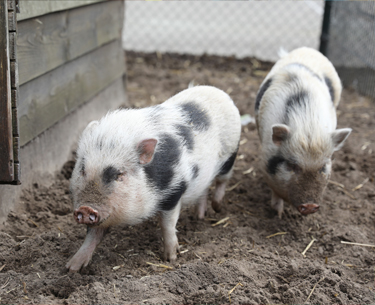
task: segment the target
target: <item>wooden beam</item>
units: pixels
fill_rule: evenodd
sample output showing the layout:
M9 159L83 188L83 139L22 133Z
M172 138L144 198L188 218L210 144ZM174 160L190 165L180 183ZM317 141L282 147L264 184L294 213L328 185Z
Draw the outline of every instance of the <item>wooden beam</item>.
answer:
M61 12L23 21L18 23L17 52L19 67L19 72L20 84L23 84L49 71L97 48L113 40L121 38L121 32L123 25L124 4L123 1L108 1ZM67 2L65 1L55 1L58 2Z
M20 4L20 13L17 18L19 20L23 20L55 12L70 9L77 7L89 5L98 2L105 1L103 0L66 0L62 1L50 0L27 0L29 1L22 0Z
M121 43L121 38L103 46L35 79L20 86L20 93L18 105L18 113L20 129L20 145L22 146L31 140L68 114L70 112L93 97L110 84L125 74L124 52Z
M12 130L11 93L10 66L9 56L8 19L7 0L0 0L0 132L0 182L9 182L13 181L13 163Z

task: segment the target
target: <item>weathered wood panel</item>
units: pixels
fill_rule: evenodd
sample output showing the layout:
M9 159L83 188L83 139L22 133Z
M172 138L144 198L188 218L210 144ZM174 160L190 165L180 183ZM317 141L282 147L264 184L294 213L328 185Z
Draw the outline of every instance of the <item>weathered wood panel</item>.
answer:
M10 60L15 60L16 58L17 49L16 38L17 35L16 32L13 32L9 33L9 52Z
M114 81L123 75L125 71L124 54L121 45L121 39L118 39L51 71L21 86L18 107L18 111L20 127L20 145L22 146L52 125L78 106L90 99Z
M17 53L19 64L19 72L20 84L23 84L61 65L95 49L104 44L121 37L121 31L123 24L124 5L122 1L110 1L48 15L35 19L26 20L18 23Z
M77 7L82 6L89 5L98 2L105 1L103 0L63 0L65 1L57 0L22 0L20 4L20 13L16 19L21 20L32 18L38 16L44 15L50 13L60 11Z
M0 0L0 132L0 182L9 182L13 181L13 160L12 137L12 129L11 94L10 67L8 43L9 40L8 35L8 19L7 0Z

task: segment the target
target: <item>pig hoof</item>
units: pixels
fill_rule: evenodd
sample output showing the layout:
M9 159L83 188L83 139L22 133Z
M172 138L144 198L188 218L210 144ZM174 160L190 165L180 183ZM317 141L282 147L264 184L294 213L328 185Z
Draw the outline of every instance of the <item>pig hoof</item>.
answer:
M65 267L68 269L70 273L74 273L79 271L82 267L86 267L89 263L91 259L91 256L90 256L85 253L83 253L77 252L68 262Z
M86 206L82 206L74 211L74 217L76 221L80 224L84 224L91 225L95 224L99 222L99 216L98 212L90 207Z
M302 215L306 215L314 213L318 211L319 209L319 205L311 203L306 203L308 204L302 204L297 207L298 210Z
M180 251L178 242L173 246L166 246L166 248L164 254L164 260L173 263L177 260L177 251L180 255Z
M221 205L220 203L216 201L212 201L212 207L215 212L218 213L221 211Z
M199 210L197 214L197 218L200 220L203 220L206 216L207 212L205 211L203 211Z

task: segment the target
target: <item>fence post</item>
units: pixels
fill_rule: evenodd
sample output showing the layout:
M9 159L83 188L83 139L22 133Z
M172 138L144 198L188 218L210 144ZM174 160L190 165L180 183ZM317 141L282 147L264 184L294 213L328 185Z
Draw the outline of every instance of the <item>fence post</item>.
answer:
M320 40L320 44L319 51L326 56L327 56L327 52L329 39L329 31L331 14L332 2L331 0L325 0L324 13L322 27L321 35Z

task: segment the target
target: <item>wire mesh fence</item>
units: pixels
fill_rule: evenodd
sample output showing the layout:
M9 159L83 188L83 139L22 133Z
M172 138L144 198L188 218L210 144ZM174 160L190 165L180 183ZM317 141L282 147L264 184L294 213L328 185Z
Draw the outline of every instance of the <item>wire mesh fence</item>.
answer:
M335 66L344 85L352 87L361 93L375 98L375 1L333 1L327 3L330 12L325 18L328 25L325 35L326 41L326 48L325 53Z
M198 55L207 54L226 56L234 56L238 58L251 57L267 61L277 61L280 47L289 50L304 46L320 49L332 61L339 73L344 85L353 87L363 94L375 97L375 1L327 1L319 0L317 1L126 1L125 29L123 35L124 49L133 51L190 54Z
M275 61L280 47L290 50L302 46L319 47L324 1L317 1L250 1L126 1L126 10L124 40L124 48L128 50L150 52L169 52L200 55L204 53L218 55L242 57L253 56L263 60Z

